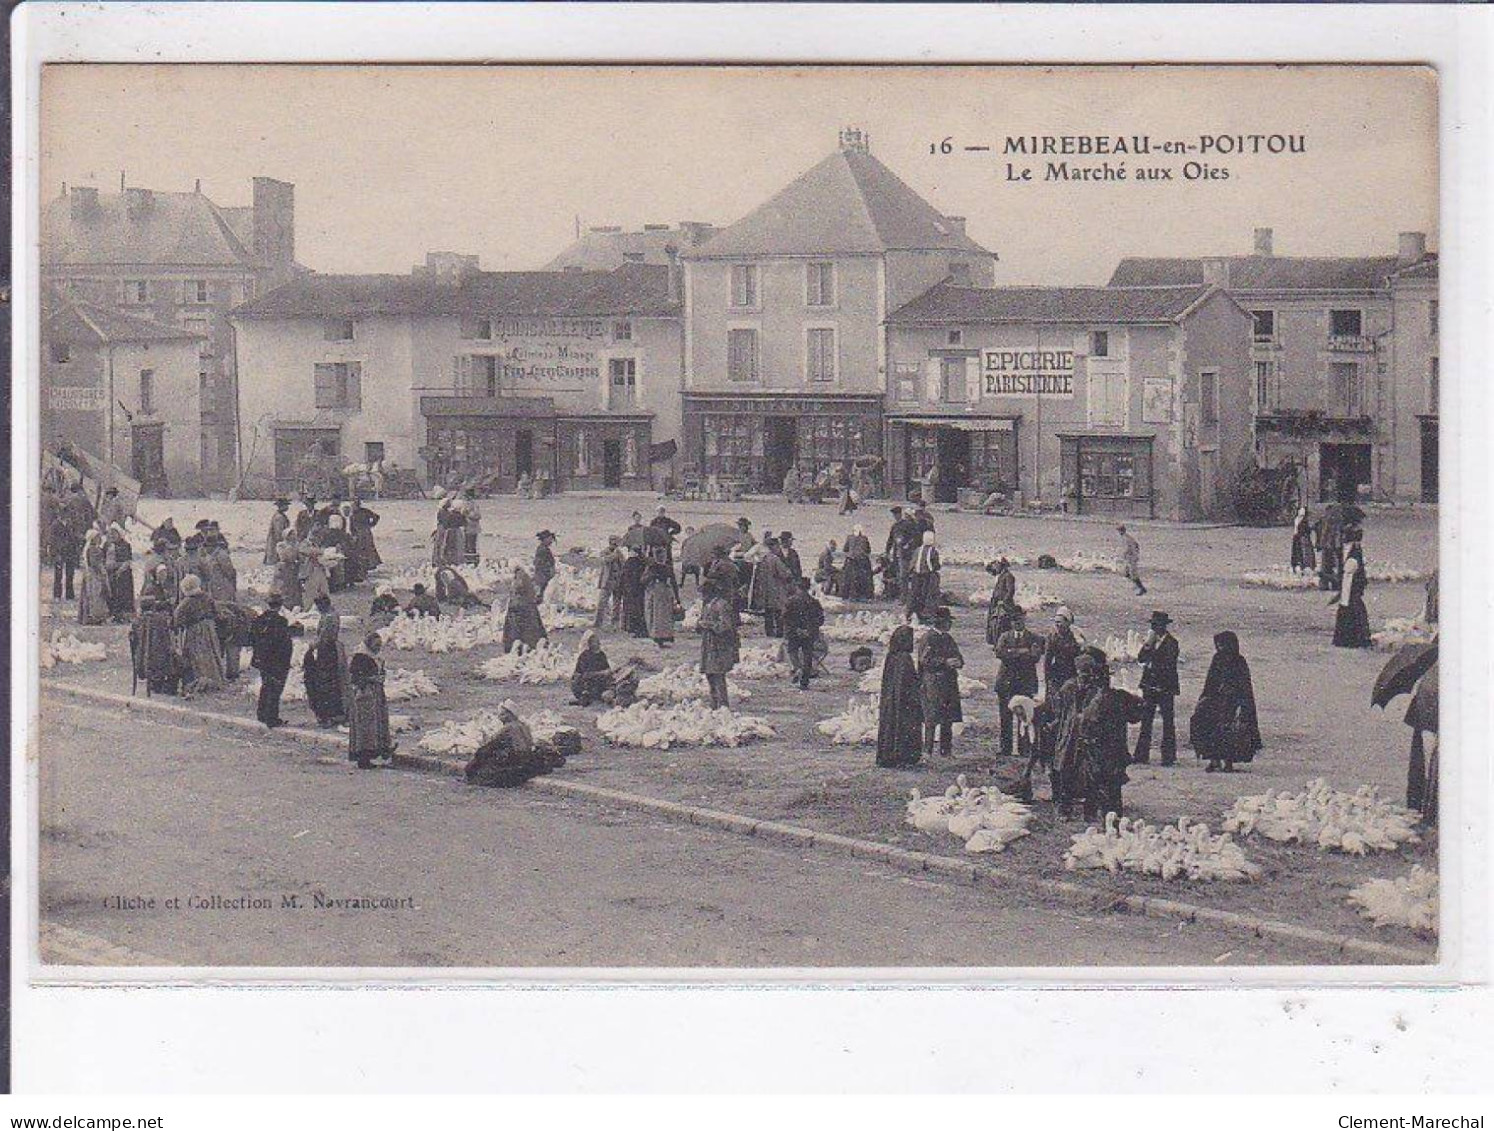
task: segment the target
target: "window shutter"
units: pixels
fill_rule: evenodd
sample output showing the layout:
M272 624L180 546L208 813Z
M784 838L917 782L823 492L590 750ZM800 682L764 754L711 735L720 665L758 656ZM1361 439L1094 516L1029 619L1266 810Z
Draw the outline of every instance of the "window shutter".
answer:
M942 398L941 379L942 374L940 358L929 358L925 364L926 400L932 403L938 403Z
M347 367L347 408L351 411L358 412L362 410L361 387L361 363L349 363Z
M968 357L965 359L965 378L967 401L972 404L978 403L981 394L978 358Z
M331 408L334 402L333 375L331 367L319 364L314 367L314 404L317 409Z

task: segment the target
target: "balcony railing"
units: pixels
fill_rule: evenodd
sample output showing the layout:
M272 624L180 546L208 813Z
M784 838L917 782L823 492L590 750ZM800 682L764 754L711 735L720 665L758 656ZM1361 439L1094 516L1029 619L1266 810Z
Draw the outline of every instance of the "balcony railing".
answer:
M1257 411L1255 423L1257 433L1268 433L1297 438L1345 437L1365 437L1374 435L1374 422L1371 417L1351 412L1278 409L1263 408Z
M1376 348L1376 343L1373 337L1366 335L1338 335L1330 334L1327 345L1328 350L1332 352L1361 353L1373 353Z

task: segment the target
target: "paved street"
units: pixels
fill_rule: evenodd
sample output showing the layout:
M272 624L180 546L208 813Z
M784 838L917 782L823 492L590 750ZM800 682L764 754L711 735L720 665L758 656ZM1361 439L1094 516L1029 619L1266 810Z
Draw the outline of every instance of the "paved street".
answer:
M1293 963L1330 960L1309 950L1136 916L1087 915L818 853L808 853L537 794L472 790L455 780L389 771L353 775L336 759L285 743L257 742L51 699L47 705L57 733L42 794L42 919L171 963L210 955L223 964L420 966L693 965L713 966L832 965L984 966ZM329 898L387 897L394 909L314 908L316 894ZM267 900L266 910L187 907L214 900ZM104 905L111 897L155 899L155 909L119 910ZM298 896L299 910L282 907L286 896Z

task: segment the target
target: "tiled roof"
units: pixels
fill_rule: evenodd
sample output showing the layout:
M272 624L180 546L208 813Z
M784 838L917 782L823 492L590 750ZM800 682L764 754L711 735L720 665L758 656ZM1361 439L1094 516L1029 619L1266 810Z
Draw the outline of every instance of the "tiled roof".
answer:
M133 190L123 194L97 193L96 205L79 207L74 194L56 197L43 208L41 253L44 266L122 265L159 266L253 266L252 239L246 241L235 229L246 227L241 219L234 224L203 194ZM227 210L237 215L250 209Z
M1307 258L1258 256L1223 257L1227 272L1227 289L1241 291L1344 290L1376 290L1385 287L1387 279L1401 267L1396 256L1348 258ZM1126 258L1119 263L1110 280L1111 286L1152 286L1202 283L1205 277L1204 262L1201 258Z
M1115 324L1122 323L1156 323L1173 321L1207 295L1212 288L1201 285L1174 287L1017 287L975 288L940 284L889 315L890 324L1012 322Z
M669 302L668 268L631 263L613 272L558 271L544 272L473 272L454 282L414 275L308 275L277 288L234 312L243 319L348 318L383 316L474 317L532 316L555 317L590 317L610 315L667 316L679 314L679 304Z
M74 343L102 344L127 342L190 341L204 336L198 333L122 313L108 307L69 300L48 301L43 323L45 333L48 337Z
M1419 262L1395 273L1395 278L1399 280L1425 280L1436 281L1439 277L1439 260L1436 254L1428 256Z
M596 228L587 231L572 245L545 265L544 270L551 271L565 270L611 271L626 263L635 262L656 265L668 265L667 249L671 246L682 252L696 246L716 230L710 225L700 224L680 227L657 227L636 231Z
M826 158L741 220L725 228L699 248L682 253L688 258L813 254L878 254L890 250L960 250L985 255L989 254L879 161L864 151L842 149Z

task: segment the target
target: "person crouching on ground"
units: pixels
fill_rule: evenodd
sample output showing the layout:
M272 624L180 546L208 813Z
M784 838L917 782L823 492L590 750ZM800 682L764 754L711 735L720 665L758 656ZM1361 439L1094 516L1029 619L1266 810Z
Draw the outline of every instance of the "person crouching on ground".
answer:
M464 578L453 567L441 567L436 571L435 582L436 586L435 597L438 604L444 603L465 610L477 609L486 610L491 607L474 595Z
M498 734L480 747L465 769L466 780L473 785L503 787L514 784L516 771L534 758L534 737L528 725L520 718L517 707L512 700L505 700L498 711L501 724Z
M392 760L394 750L385 685L386 675L385 665L380 656L383 641L377 633L369 633L349 664L349 759L360 769L371 769L375 760Z
M823 607L812 594L810 580L800 577L794 591L785 605L783 615L784 639L791 668L801 690L807 690L816 664L816 648L825 619Z
M918 647L918 663L922 701L925 757L932 757L937 735L942 758L952 757L953 724L963 721L958 675L965 662L958 645L951 633L952 617L948 608L940 606L934 611L932 628L927 631Z

